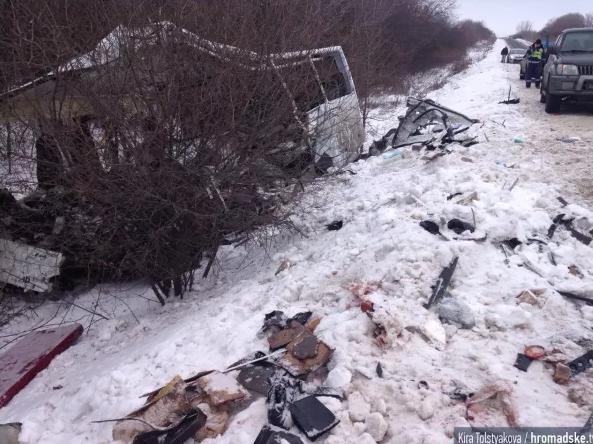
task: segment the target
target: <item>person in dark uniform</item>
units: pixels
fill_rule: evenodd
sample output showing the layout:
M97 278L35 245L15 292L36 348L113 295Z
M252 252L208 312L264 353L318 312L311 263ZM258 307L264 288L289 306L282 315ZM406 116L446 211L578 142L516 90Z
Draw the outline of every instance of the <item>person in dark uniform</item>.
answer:
M507 59L507 57L509 53L509 48L505 46L501 52L501 54L502 58L501 63L505 63Z

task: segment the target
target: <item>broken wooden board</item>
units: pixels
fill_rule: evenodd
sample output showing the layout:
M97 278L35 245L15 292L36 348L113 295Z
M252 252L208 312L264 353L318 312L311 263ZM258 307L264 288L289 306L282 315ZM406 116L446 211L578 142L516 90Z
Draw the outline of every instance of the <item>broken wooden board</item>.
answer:
M30 382L40 372L49 366L50 362L57 356L73 345L83 332L83 327L79 324L72 325L34 332L24 337L0 357L0 408L4 406Z
M4 239L0 239L0 281L21 288L26 291L34 291L43 293L52 291L52 286L51 279L60 274L60 268L64 261L64 256L60 253L48 250L38 248Z

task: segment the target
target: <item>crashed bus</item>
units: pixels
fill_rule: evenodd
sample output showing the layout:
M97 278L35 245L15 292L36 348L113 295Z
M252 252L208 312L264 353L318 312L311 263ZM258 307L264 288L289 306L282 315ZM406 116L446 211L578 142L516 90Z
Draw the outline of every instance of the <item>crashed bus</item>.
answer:
M211 259L225 239L266 223L265 215L274 206L265 202L267 196L303 177L343 167L358 156L364 141L362 117L353 80L343 50L339 47L280 53L262 54L207 40L170 23L164 22L140 28L117 27L90 52L60 65L41 76L0 94L0 120L24 127L34 154L20 165L18 175L3 174L2 212L11 215L0 236L12 246L1 253L0 263L9 263L17 257L26 259L31 248L49 250L43 275L33 276L32 267L11 267L11 285L32 289L23 282L37 281L35 288L49 290L57 273L48 272L48 267L78 269L81 274L100 269L107 280L114 275L128 279L143 277L145 267L151 279L171 278L199 266L204 253ZM183 223L176 222L168 229L162 248L146 258L141 267L132 261L117 230L133 238L136 248L153 242L137 232L153 228L130 228L121 214L133 205L143 215L142 199L121 200L119 211L101 207L105 196L127 195L130 185L152 190L172 213L182 212ZM191 241L183 253L171 245L188 232L200 232L200 241ZM86 187L87 196L69 208L69 191ZM212 214L200 226L188 214ZM188 208L179 211L181 193L174 191L184 189ZM116 253L103 253L101 242L109 242ZM23 229L22 221L38 218L32 229ZM179 262L184 264L169 270L169 264ZM242 226L241 218L248 219L249 227ZM159 221L169 218L163 209ZM82 226L73 231L73 221ZM133 213L132 220L143 219ZM152 266L161 263L165 270ZM110 223L119 228L109 230Z

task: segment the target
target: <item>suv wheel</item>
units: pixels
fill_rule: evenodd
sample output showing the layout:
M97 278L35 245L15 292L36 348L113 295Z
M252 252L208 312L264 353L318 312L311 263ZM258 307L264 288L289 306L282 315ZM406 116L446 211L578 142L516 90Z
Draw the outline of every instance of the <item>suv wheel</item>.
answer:
M546 104L545 109L546 113L556 113L560 112L561 106L561 104L562 96L552 95L548 91L546 95Z

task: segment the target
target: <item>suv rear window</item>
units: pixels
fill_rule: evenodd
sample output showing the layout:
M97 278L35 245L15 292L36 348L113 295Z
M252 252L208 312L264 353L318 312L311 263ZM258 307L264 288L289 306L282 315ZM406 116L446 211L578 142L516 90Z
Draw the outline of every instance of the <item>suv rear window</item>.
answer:
M589 32L579 32L567 33L562 44L561 51L565 52L576 51L589 51L593 52L593 31Z

